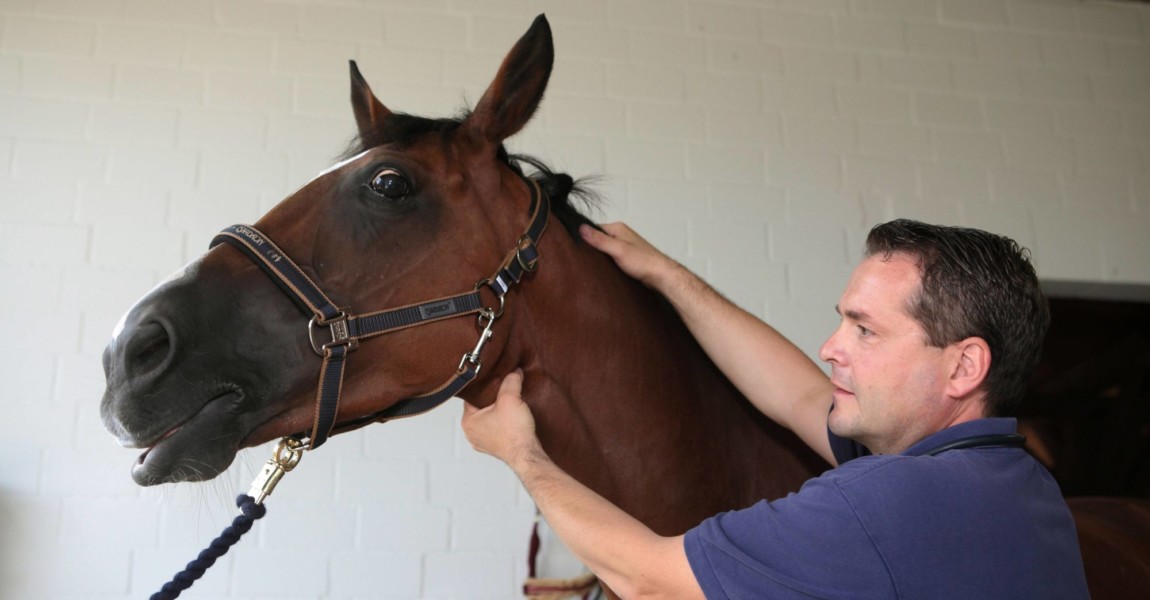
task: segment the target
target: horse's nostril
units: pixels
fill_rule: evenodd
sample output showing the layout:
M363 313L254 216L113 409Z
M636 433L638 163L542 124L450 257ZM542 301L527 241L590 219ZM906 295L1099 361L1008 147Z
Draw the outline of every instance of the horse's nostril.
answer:
M133 339L128 351L127 366L138 372L145 372L156 368L165 360L171 349L171 341L166 329L158 323L151 323L140 327Z

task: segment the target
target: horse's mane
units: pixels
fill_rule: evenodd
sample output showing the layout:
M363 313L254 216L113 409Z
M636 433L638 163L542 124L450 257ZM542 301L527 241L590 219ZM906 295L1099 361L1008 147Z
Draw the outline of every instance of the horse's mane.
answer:
M565 173L556 173L540 159L524 154L510 154L502 144L497 150L497 158L520 176L535 180L552 201L552 213L575 239L580 239L576 232L579 225L586 224L598 227L583 211L597 209L602 202L597 193L589 187L595 182L590 178L581 178L577 180ZM452 118L426 118L403 113L393 113L382 126L372 131L358 135L352 140L341 158L349 158L376 146L386 144L401 148L408 147L418 139L428 135L438 135L445 149L451 136L470 114L469 109ZM524 172L524 166L530 167L531 172Z

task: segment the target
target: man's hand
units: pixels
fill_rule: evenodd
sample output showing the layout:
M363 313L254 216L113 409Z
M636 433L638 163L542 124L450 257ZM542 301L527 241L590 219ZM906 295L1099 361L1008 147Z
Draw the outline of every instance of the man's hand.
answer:
M610 256L623 271L633 278L656 290L661 290L671 275L682 267L677 262L661 252L624 223L619 222L602 225L603 232L587 225L582 225L579 230L581 236L589 245Z
M535 432L535 421L528 406L521 397L523 374L520 369L505 376L500 386L495 403L481 410L466 402L461 424L467 438L475 450L488 454L501 460L518 472L518 463L531 456L542 454L542 449Z

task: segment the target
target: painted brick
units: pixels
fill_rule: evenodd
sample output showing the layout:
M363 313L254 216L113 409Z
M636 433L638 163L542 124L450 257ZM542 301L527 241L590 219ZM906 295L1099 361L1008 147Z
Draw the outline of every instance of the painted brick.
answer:
M626 104L626 124L623 128L612 125L613 118L602 119L609 125L605 128L588 124L586 131L608 135L613 131L625 130L631 137L645 139L659 139L699 141L706 137L706 123L703 107L675 104L667 104L650 102L633 101ZM567 112L576 115L586 110L579 110L572 106Z
M1041 38L1035 35L1009 31L984 30L977 33L977 55L979 59L1009 64L1033 64L1040 63L1042 59L1041 48Z
M96 28L93 24L70 20L10 15L4 20L3 37L0 41L0 48L8 52L76 56L90 56L94 51L96 35Z
M856 125L854 121L837 118L829 118L817 116L792 115L784 117L784 126L786 146L797 148L849 151L857 147Z
M206 75L198 69L174 68L163 66L139 65L126 65L119 68L115 92L118 99L134 102L142 102L162 104L166 106L178 106L203 105L206 94Z
M878 50L892 52L904 52L907 48L907 39L904 22L885 18L852 17L835 19L837 42L843 46L863 50Z
M676 68L665 66L613 64L608 67L608 88L610 96L628 98L669 101L680 101L685 95L685 82L683 72Z
M760 86L757 78L735 75L703 72L689 74L686 79L685 96L688 103L699 104L711 109L715 108L748 111L756 111L761 107Z
M456 461L431 461L430 487L432 504L440 506L472 506L476 505L493 506L514 504L519 481L503 463L489 457L471 452L465 454L465 459Z
M743 183L763 183L765 162L761 145L724 146L709 144L689 144L687 151L687 172L689 180L698 181L727 181Z
M469 88L464 97L479 98L490 83L498 68L502 55L494 53L482 54L462 51L448 53L443 74L443 81L445 85L458 86Z
M389 12L384 20L385 35L388 42L403 47L417 47L441 49L465 49L468 38L468 26L466 18L427 12L417 12L396 10Z
M1133 40L1141 40L1143 35L1142 25L1139 21L1140 7L1131 7L1099 4L1092 6L1081 6L1077 8L1079 27L1080 32L1085 35Z
M925 163L918 166L921 185L921 195L933 201L946 200L956 202L986 202L990 200L989 176L984 168L961 165L942 165Z
M94 265L111 266L130 264L135 266L152 268L164 272L171 272L183 264L182 256L181 233L158 227L140 229L135 223L101 223L93 225L93 237L91 253L91 260ZM132 244L125 244L124 240L132 240ZM140 248L147 248L147 252L141 252Z
M425 504L411 505L385 504L368 503L361 504L359 548L371 551L382 550L408 552L431 552L448 549L450 514L447 509Z
M241 111L234 111L188 108L179 110L176 139L179 148L206 149L223 147L238 151L254 151L264 147L268 128L267 119L264 115L255 115Z
M114 539L130 546L154 546L157 539L157 530L159 519L159 509L156 505L137 499L71 499L64 502L61 523L62 534L61 545L101 546L108 540ZM101 518L91 518L98 514Z
M307 547L314 558L318 558L325 553L333 553L355 546L357 538L357 506L345 503L317 502L300 502L287 495L276 497L274 503L275 519L260 522L263 548Z
M613 26L631 29L655 29L681 31L685 28L687 8L685 4L663 2L656 0L621 0L607 3L608 23Z
M319 75L335 75L344 73L348 61L356 57L357 49L355 44L331 41L320 42L287 38L277 38L273 60L274 71L293 73L307 73ZM405 61L396 61L396 66L402 65ZM426 64L422 60L419 64Z
M1006 25L1008 20L1007 4L1005 0L942 0L942 17L944 21L958 23L997 26Z
M182 62L187 38L187 31L176 27L166 27L151 25L139 25L112 22L101 25L96 51L96 55L102 58L131 63L158 64L176 66Z
M987 119L987 125L994 130L1007 130L1011 129L1038 132L1054 132L1056 127L1056 121L1052 107L1025 101L986 99L984 102Z
M288 193L286 178L286 159L282 155L253 152L249 153L231 152L215 152L203 154L198 177L201 188L208 190L225 190L252 193L265 192L274 196L283 197Z
M959 27L921 22L910 22L907 26L907 37L908 47L911 53L956 58L970 58L975 56L975 35L971 30Z
M949 60L908 56L890 56L878 54L859 55L860 79L862 83L888 86L909 87L922 90L949 90L953 87L952 78L953 66Z
M758 222L767 223L785 220L785 192L783 188L750 183L743 184L718 181L708 183L705 195L709 209L706 219L713 221L736 214L743 215L748 223ZM712 236L708 238L712 244L719 243L704 250L708 253L721 253L725 252L719 240ZM757 227L748 230L756 237L763 233ZM695 242L703 241L702 235L694 235ZM701 233L701 229L697 227L692 230Z
M920 19L936 19L939 13L939 4L937 0L856 0L855 9L862 14L887 16L892 17Z
M962 222L962 211L960 206L949 202L939 202L910 195L905 196L895 196L892 200L892 212L900 218L908 218L929 223L942 224L953 224Z
M335 41L340 43L355 42L377 43L385 39L385 13L375 9L351 6L325 5L303 5L301 9L301 20L300 37L311 40L318 39Z
M1135 140L1147 141L1150 140L1150 112L1136 112L1130 111L1123 114L1124 120L1123 130L1130 139ZM4 152L0 148L0 158Z
M1115 140L1121 138L1125 130L1123 115L1120 111L1097 107L1066 106L1055 109L1058 125L1058 131L1077 140Z
M621 30L609 28L572 25L565 28L566 37L563 38L563 53L573 58L603 60L627 60L629 56L629 48L627 32Z
M1091 88L1089 76L1085 73L1058 69L1023 69L1021 73L1024 93L1029 97L1036 98L1085 102L1091 99Z
M6 200L0 204L0 221L9 225L34 223L47 224L63 224L69 221L74 212L75 198L75 184L60 180L40 181L0 180L0 197Z
M13 149L14 144L13 140L6 140L0 139L0 177L10 177L12 169L12 159L14 154Z
M1120 41L1106 41L1107 65L1110 69L1128 71L1135 73L1145 72L1147 48L1150 44L1144 43L1131 43Z
M786 201L786 218L788 223L801 230L809 224L819 222L855 228L865 226L865 216L861 205L853 194L845 194L841 192L828 190L788 190Z
M792 290L791 297L798 301L822 304L833 304L841 295L853 269L851 265L838 263L822 265L797 265L786 270L787 286ZM817 349L833 330L832 326L828 325L811 332L812 346ZM829 314L834 315L833 309Z
M912 163L902 160L849 156L844 157L844 187L850 191L891 193L897 195L914 195L918 188L916 173Z
M374 598L386 597L403 598L420 598L422 577L422 560L420 554L371 551L373 552L339 552L330 554L330 594L335 597L351 597Z
M687 30L711 36L731 37L755 40L760 39L761 23L761 11L753 7L700 3L689 3L687 7Z
M107 149L95 145L80 143L26 140L16 141L11 170L14 177L33 180L51 180L59 177L62 166L68 169L69 175L79 182L91 181L102 179L104 170L104 160L102 155Z
M786 114L791 113L833 115L838 113L835 85L827 82L809 81L765 77L763 81L764 110Z
M355 457L344 457L338 462L336 496L341 501L357 503L376 501L385 499L389 502L407 504L416 504L427 501L429 496L428 471L427 464L423 460L375 459L366 459ZM451 438L440 437L440 443L451 449Z
M379 89L381 100L390 106L392 92L390 83L384 88L384 82L402 81L406 83L432 85L438 84L445 79L445 64L443 53L429 50L395 48L364 45L358 54L344 56L338 63L334 63L323 72L327 75L338 75L346 72L347 66L346 60L358 56L357 66L369 83L374 82ZM488 78L494 74L493 71L487 74Z
M1108 64L1107 44L1103 40L1084 38L1077 38L1066 35L1057 36L1051 35L1043 35L1041 41L1041 49L1043 61L1062 69L1086 69L1105 68Z
M1044 208L1031 210L1031 216L1035 230L1035 245L1031 250L1040 278L1046 279L1087 280L1096 280L1104 275L1102 252L1102 236L1095 211L1078 209Z
M783 57L781 48L771 45L766 45L735 39L708 40L706 48L708 70L744 74L762 74L777 75L783 72Z
M5 93L16 93L20 85L20 81L21 59L15 56L0 56L0 92Z
M701 68L705 66L706 58L706 46L701 38L683 33L645 32L633 32L629 37L629 58L634 62L642 64L653 63L667 63L686 68Z
M1006 132L1003 136L1005 150L1008 163L1019 166L1063 170L1071 170L1074 165L1074 153L1072 143L1069 139L1060 136L1022 132Z
M800 265L803 269L815 265L822 270L831 265L843 265L847 262L846 239L841 226L830 222L807 221L800 224L794 223L773 223L769 224L770 246L770 257L773 262L780 262L789 265ZM836 298L809 298L794 296L805 301L831 302ZM814 238L821 242L817 244L808 243Z
M28 93L84 99L108 99L112 92L113 69L111 64L86 57L74 58L58 58L24 57L22 69L22 89Z
M1065 173L1062 175L1067 206L1101 213L1118 214L1128 214L1133 211L1134 203L1129 179L1108 174L1092 174Z
M631 210L647 214L657 214L662 213L678 215L691 219L705 218L708 214L707 186L700 183L667 182L656 180L644 180L632 178L628 185L628 199Z
M985 122L981 101L976 98L947 94L919 93L914 96L914 101L916 116L919 122L931 125L978 128L984 126Z
M1073 141L1075 169L1077 173L1088 173L1107 172L1115 174L1140 172L1142 165L1142 157L1138 147L1134 145L1119 142L1096 140L1077 140Z
M124 144L152 146L162 148L169 148L175 145L178 116L178 110L163 105L144 105L124 103L97 104L92 110L91 125L91 137L110 144L120 145ZM109 159L110 164L115 159Z
M608 75L608 66L604 62L595 60L569 59L557 57L548 89L550 93L563 93L575 95L596 96L606 96Z
M532 7L540 12L548 15L549 19L553 19L557 22L565 22L569 21L584 22L599 25L606 23L607 13L607 0L590 0L577 4L570 3L565 0L534 0Z
M815 47L789 47L784 49L784 58L785 72L788 78L841 82L853 82L859 79L859 70L855 54L849 51L831 50Z
M995 165L1003 163L1007 156L1004 152L1003 135L972 130L936 128L933 133L935 142L935 153L940 162L947 162L969 164Z
M212 22L214 3L210 0L125 0L124 7L124 14L127 21L141 23L151 23L164 25L199 26L207 26Z
M1093 99L1100 104L1123 106L1142 109L1150 104L1150 76L1135 76L1127 74L1113 75L1106 73L1091 73L1090 82L1093 93Z
M452 550L498 551L526 553L536 510L530 503L524 505L491 507L481 506L455 509L452 514L451 545Z
M954 72L955 90L962 92L1000 96L1022 96L1022 72L1016 67L1008 65L960 62L954 65Z
M505 554L452 552L429 554L425 560L425 598L453 598L458 597L481 598L510 598L516 596L520 583L513 580L514 571Z
M1030 221L1029 209L1025 206L1017 205L967 204L963 206L964 217L962 225L992 232L1012 238L1021 246L1025 248L1032 248L1034 244L1033 226Z
M460 53L470 54L487 53L495 54L502 58L514 44L524 33L527 26L521 15L509 16L484 16L470 17L470 42L467 46L467 50Z
M805 151L787 148L773 147L767 150L767 179L772 184L781 186L803 188L810 187L836 189L841 187L843 178L841 158L836 152Z
M829 16L804 12L771 9L767 8L762 11L762 39L772 43L793 43L818 46L833 46L835 42L835 20Z
M1057 3L1028 1L1008 2L1009 20L1012 28L1024 30L1035 30L1062 33L1075 33L1079 27L1074 3Z
M990 173L995 202L1032 206L1057 206L1061 204L1062 194L1058 174L1053 170L1008 168L995 168Z
M548 96L545 108L548 130L558 132L593 134L607 134L628 130L628 103L617 100L598 98L580 98L553 94ZM692 122L701 130L701 118L685 120L688 124ZM647 128L640 136L651 131ZM674 125L678 123L668 123Z
M84 139L89 119L89 108L86 103L51 99L14 96L0 96L0 136L73 140Z
M0 224L0 232L3 236L0 240L0 254L11 260L24 264L43 266L78 266L84 264L88 241L88 227L67 224L53 225L28 224L17 226ZM49 245L43 240L54 240Z
M837 91L840 112L843 116L884 121L911 122L913 118L911 96L908 92L873 86L849 85L839 85Z
M191 185L195 179L197 161L194 153L181 150L166 150L154 148L119 146L112 150L109 160L109 166L107 182L117 184L169 186Z
M749 144L778 143L783 139L781 118L777 115L750 113L736 111L710 110L706 114L707 138L710 142Z
M297 31L300 18L300 7L278 2L252 1L243 0L239 1L234 0L226 3L218 4L214 13L216 21L223 29L274 34L294 35Z
M235 593L251 596L256 594L272 597L301 597L318 596L325 593L329 585L329 575L324 558L314 553L299 551L295 548L279 549L241 547L234 549L233 588ZM274 578L268 575L274 573Z
M61 548L39 549L14 554L10 562L5 560L3 578L6 588L19 598L41 598L74 595L90 597L113 596L127 593L130 561L129 551L121 548L108 548L105 543L95 545L87 544ZM60 576L64 572L69 576Z
M1102 250L1104 267L1108 277L1118 281L1143 281L1150 276L1150 267L1145 259L1145 232L1150 224L1144 214L1132 217L1128 216L1107 218L1102 222L1107 234L1102 238Z
M544 134L540 133L527 137L521 135L515 139L512 147L517 151L527 152L543 158L560 172L567 172L577 177L607 173L607 153L604 140L600 137L564 134ZM601 184L595 187L603 192L605 186Z
M778 3L782 8L791 9L800 9L806 11L813 11L845 14L851 11L851 0L779 0Z
M858 123L858 149L860 153L868 155L915 158L930 157L933 153L933 142L928 128L898 124L863 121Z
M664 142L648 142L612 139L607 142L606 172L653 178L682 179L685 169L685 146L679 143L671 144Z
M292 102L292 83L290 77L282 74L261 72L222 70L211 70L208 75L207 104L212 107L230 109L250 109L273 113L285 113L290 110Z

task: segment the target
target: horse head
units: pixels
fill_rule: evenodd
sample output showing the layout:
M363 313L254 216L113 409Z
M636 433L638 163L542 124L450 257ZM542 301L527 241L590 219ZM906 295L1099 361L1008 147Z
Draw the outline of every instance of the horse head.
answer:
M476 284L523 249L522 238L536 211L532 185L501 144L527 124L542 98L554 60L548 21L541 15L507 55L492 83L470 113L455 119L427 119L391 111L378 100L352 61L351 98L359 138L349 157L315 177L248 228L232 228L233 236L274 242L276 256L286 256L344 315L411 306L469 291L491 323L503 300L497 286ZM100 409L106 426L124 446L144 449L133 469L133 480L142 485L213 478L229 466L239 449L287 435L312 431L317 421L317 373L326 344L316 342L295 298L280 288L294 287L264 275L258 262L233 244L218 244L143 297L119 322L103 357L107 385ZM476 318L430 320L426 326L401 327L358 345L338 385L343 391L335 418L345 430L372 421L382 408L442 386L444 379L462 371L461 354L477 346ZM560 196L571 190L571 178L546 172L540 182ZM508 337L495 336L488 345L488 354L500 355ZM502 318L513 321L515 310Z

